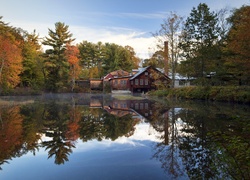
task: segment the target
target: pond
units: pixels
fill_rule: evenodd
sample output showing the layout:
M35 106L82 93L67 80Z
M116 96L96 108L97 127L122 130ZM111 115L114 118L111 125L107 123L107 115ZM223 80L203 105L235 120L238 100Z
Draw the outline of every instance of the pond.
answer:
M137 96L119 96L91 94L45 94L40 96L28 97L0 97L0 179L37 179L154 179L250 179L250 122L249 118L250 112L250 107L244 105L187 101L170 101L159 99L145 98Z

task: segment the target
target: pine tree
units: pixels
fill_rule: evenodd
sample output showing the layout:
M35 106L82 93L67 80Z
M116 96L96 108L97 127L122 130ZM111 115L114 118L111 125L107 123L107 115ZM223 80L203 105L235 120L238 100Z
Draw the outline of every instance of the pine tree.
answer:
M68 77L69 64L65 56L64 52L66 48L66 44L69 44L75 40L71 38L73 36L68 30L69 26L64 24L65 23L58 22L56 23L55 24L55 31L54 31L50 29L48 33L49 37L45 37L43 44L51 47L53 48L51 49L46 50L45 57L46 57L45 64L45 83L46 89L52 91L57 92L60 88L65 87L66 83L67 83Z
M194 66L190 69L196 70L190 75L204 79L203 78L206 73L206 65L210 57L208 56L214 43L217 39L219 30L217 23L217 16L214 12L210 12L209 7L204 3L200 3L197 8L193 8L190 14L185 23L182 35L183 41L179 44L183 51L183 55L186 61L190 61L187 64Z

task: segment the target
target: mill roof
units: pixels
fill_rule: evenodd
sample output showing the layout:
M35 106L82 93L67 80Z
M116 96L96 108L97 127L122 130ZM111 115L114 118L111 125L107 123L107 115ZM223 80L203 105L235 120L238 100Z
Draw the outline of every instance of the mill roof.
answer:
M138 72L132 77L129 79L131 80L135 79L137 77L148 69L150 66L143 68L138 68Z

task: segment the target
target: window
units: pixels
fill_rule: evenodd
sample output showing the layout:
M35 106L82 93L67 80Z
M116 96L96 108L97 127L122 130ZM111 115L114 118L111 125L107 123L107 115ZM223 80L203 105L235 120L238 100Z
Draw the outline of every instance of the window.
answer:
M148 85L148 79L145 79L145 85Z
M138 79L135 79L135 85L138 85Z
M145 72L145 76L149 75L148 74L148 72Z
M140 79L140 85L143 85L143 79Z
M121 80L120 84L123 85L124 84L125 85L126 84L126 80Z
M131 82L131 85L133 85L133 79Z
M139 104L137 103L135 103L135 108L136 110L139 109Z
M143 105L145 104L141 103L140 104L140 109L143 109Z

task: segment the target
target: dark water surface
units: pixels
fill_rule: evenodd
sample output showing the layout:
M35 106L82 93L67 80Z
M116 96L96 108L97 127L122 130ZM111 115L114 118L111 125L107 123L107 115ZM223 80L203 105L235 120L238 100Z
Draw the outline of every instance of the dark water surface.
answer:
M0 179L6 180L31 179L41 180L50 179L141 179L250 179L250 144L249 140L250 134L250 106L188 101L173 102L156 99L148 99L135 97L89 94L46 94L41 96L27 97L0 97Z

